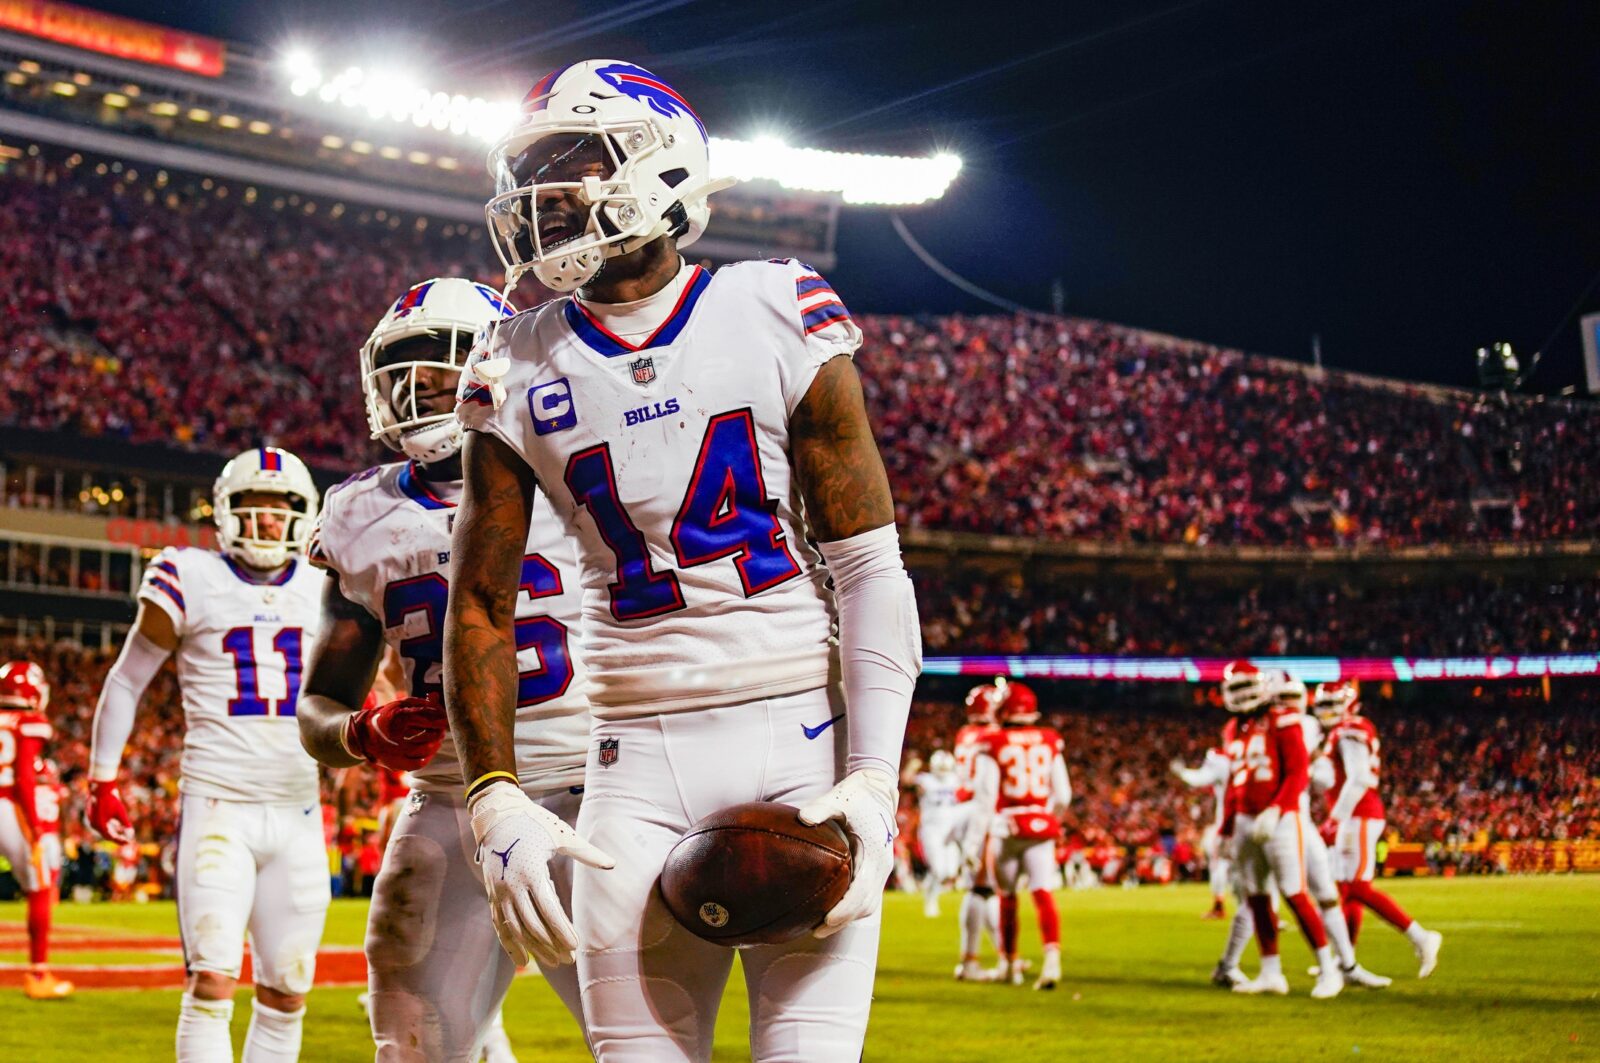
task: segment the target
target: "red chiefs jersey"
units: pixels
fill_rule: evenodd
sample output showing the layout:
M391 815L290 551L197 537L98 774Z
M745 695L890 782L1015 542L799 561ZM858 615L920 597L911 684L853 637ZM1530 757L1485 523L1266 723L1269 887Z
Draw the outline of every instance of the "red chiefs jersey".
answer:
M1287 707L1273 706L1264 712L1246 719L1240 729L1244 744L1243 757L1245 776L1238 811L1255 816L1274 804L1283 812L1296 811L1309 783L1308 758L1300 714Z
M41 783L35 788L35 806L37 813L37 829L40 834L60 833L61 810L66 800L67 789L59 783Z
M34 776L32 764L42 754L44 744L51 736L51 726L42 714L30 711L0 710L0 798L9 799L31 808L34 797L31 782ZM28 793L18 793L19 776Z
M1053 766L1063 747L1063 739L1057 731L1049 727L1024 726L999 729L986 736L987 752L999 764L1000 785L996 808L1011 820L1013 837L1051 839L1060 832L1060 823L1051 809Z
M957 777L960 783L956 800L964 802L972 799L975 779L977 756L988 746L988 737L999 730L998 725L969 723L962 726L956 733L953 745L953 753L957 766Z
M1245 742L1240 733L1238 718L1230 718L1223 727L1220 748L1229 761L1230 767L1229 775L1223 794L1219 833L1223 837L1231 837L1248 773L1244 758Z
M1330 730L1324 750L1334 764L1335 784L1326 794L1330 809L1335 805L1346 781L1346 773L1339 747L1341 741L1348 739L1360 741L1367 748L1369 768L1373 779L1379 778L1380 761L1379 756L1380 743L1374 726L1366 717L1348 713ZM1375 782L1357 802L1351 814L1353 818L1384 819L1385 810Z

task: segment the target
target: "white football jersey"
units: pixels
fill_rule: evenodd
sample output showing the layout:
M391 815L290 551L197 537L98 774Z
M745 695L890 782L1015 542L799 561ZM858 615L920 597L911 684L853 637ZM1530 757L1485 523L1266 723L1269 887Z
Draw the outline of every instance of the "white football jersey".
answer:
M918 807L924 821L955 815L959 808L958 792L960 788L960 780L955 774L947 777L928 772L923 772L916 775L914 780L918 795Z
M201 549L168 547L145 570L137 598L167 612L181 641L175 655L186 721L180 787L185 794L240 801L318 803L318 766L301 747L295 715L305 656L319 627L321 577L299 557L266 583L226 555Z
M789 421L822 364L859 346L860 333L825 280L804 264L786 260L728 265L713 274L693 266L676 308L653 334L635 345L610 334L575 298L563 298L507 320L485 333L462 375L458 415L467 428L497 435L529 464L579 548L586 660L595 715L610 718L724 705L818 688L837 676L833 599L824 563L808 538L801 499L790 465Z
M410 695L418 697L442 691L443 630L449 584L452 525L462 485L422 481L409 461L371 468L328 491L308 553L311 561L337 575L342 595L369 612L384 629L384 639L401 657ZM542 496L535 503L515 619L518 642L519 694L515 732L517 771L522 784L549 788L582 784L589 725L586 678L578 652L579 604L575 551ZM448 736L428 765L411 774L422 790L458 790L464 782L452 739Z

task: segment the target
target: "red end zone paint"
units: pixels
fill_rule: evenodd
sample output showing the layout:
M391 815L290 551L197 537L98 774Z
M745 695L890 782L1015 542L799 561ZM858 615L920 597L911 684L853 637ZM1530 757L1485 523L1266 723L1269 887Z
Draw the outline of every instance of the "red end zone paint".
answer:
M57 926L52 933L52 970L81 989L181 989L185 979L179 939L175 936L135 935L106 928L82 926ZM366 962L360 946L326 946L319 950L315 982L317 986L365 986L367 982ZM98 952L125 951L171 952L172 961L137 964L72 963L71 952ZM20 923L0 923L0 950L26 950L27 944L26 926ZM23 963L0 963L0 988L21 988L30 965ZM251 980L252 964L247 945L240 982L247 985Z

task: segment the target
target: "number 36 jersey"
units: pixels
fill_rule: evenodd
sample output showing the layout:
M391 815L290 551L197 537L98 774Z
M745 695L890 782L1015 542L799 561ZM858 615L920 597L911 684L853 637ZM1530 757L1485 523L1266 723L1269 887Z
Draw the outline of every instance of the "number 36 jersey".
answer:
M861 335L827 282L805 265L786 260L727 265L713 275L700 267L683 267L679 302L654 333L633 344L612 334L577 299L563 298L499 323L482 337L462 375L457 413L466 428L495 435L526 461L579 545L586 647L595 716L607 718L712 707L819 688L837 674L831 639L834 610L825 567L807 535L799 489L790 469L789 421L823 363L856 350Z
M137 598L169 614L180 641L175 657L186 721L180 787L185 794L239 801L318 803L318 768L301 746L295 717L305 655L319 626L321 577L301 559L293 559L283 571L264 581L226 555L195 548L166 548L146 569Z
M328 492L307 554L313 563L334 574L345 597L371 614L383 628L385 641L400 655L411 697L442 694L443 632L449 585L453 521L462 484L423 481L412 463L404 462L376 467L352 477ZM581 784L588 733L587 681L578 652L578 601L575 551L542 499L536 502L515 614L519 679L514 743L518 777L523 784L551 788ZM412 775L421 791L459 790L463 784L460 763L449 735L430 762Z

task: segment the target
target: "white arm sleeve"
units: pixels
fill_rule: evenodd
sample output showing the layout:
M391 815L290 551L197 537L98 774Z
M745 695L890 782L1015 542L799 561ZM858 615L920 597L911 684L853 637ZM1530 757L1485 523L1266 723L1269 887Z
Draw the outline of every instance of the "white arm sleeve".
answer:
M94 781L113 781L117 776L123 751L132 730L138 704L150 682L170 654L135 629L130 633L121 653L108 673L95 711L90 762L90 778Z
M1356 805L1370 787L1369 755L1366 745L1358 738L1349 738L1339 742L1339 752L1345 772L1345 783L1339 794L1330 816L1334 820L1342 822L1351 815Z
M1072 801L1072 789L1064 758L1058 754L1055 758L1052 766L1051 787L1051 809L1059 814L1065 813Z
M902 561L897 530L892 524L839 541L819 544L833 580L839 620L842 668L849 732L848 772L871 766L897 778L911 698L922 661L920 632L913 588Z
M1331 758L1327 756L1316 756L1311 761L1309 767L1310 788L1313 794L1321 794L1332 788L1336 779L1334 767Z

